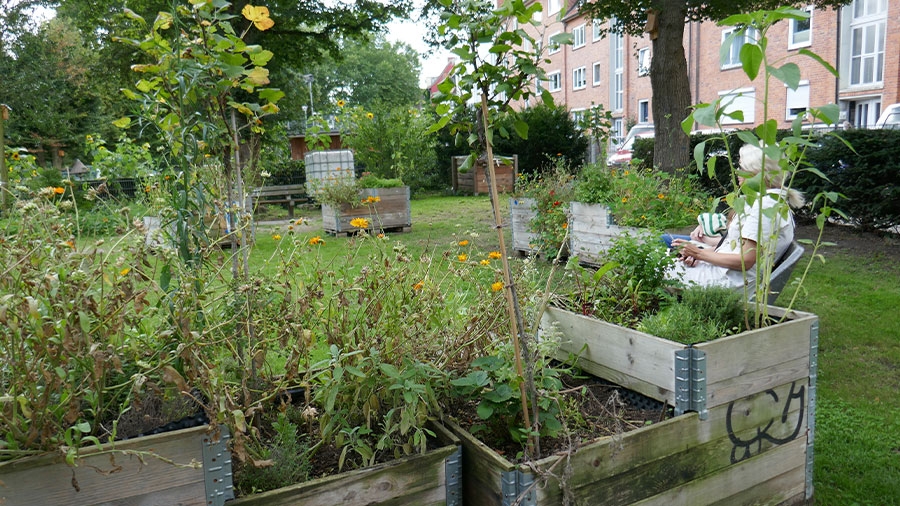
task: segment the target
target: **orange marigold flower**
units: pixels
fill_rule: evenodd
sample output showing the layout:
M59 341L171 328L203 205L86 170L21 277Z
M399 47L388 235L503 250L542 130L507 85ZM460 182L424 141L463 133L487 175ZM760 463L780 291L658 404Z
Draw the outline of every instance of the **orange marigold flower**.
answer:
M350 221L350 225L357 228L362 228L364 229L369 227L369 221L365 218L355 218Z
M376 237L382 239L386 237L384 233L378 233Z
M564 223L560 226L564 229L567 229L568 225L567 223Z
M324 245L325 241L319 236L315 236L311 238L308 241L310 245Z
M462 240L458 242L459 247L460 246L464 246L463 247L468 245L469 243L469 241L467 240Z
M503 289L504 285L502 282L499 281L494 283L491 286L491 290L495 292L499 291Z
M423 281L419 281L413 285L413 289L417 291L422 289L424 287L424 283Z
M460 262L465 262L468 258L469 257L465 254L461 254L457 257Z
M54 187L53 190L53 192L57 194L61 194L65 193L65 189L62 187Z
M628 200L628 198L627 197L623 197L621 201L622 203L626 203Z
M624 176L628 176L630 172L627 170L626 169L623 173Z
M665 195L662 193L660 193L657 195L658 199L665 199Z
M489 251L488 257L491 259L498 259L502 258L502 254L498 251L491 251L490 253Z

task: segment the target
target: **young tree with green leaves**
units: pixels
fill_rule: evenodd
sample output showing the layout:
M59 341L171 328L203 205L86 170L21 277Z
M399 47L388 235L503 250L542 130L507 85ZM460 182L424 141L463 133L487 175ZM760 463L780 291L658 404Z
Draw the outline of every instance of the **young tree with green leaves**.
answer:
M681 130L681 121L690 113L691 97L683 38L686 23L694 21L720 21L733 14L790 5L803 6L814 4L817 8L834 7L847 4L850 0L816 0L812 2L794 2L779 0L621 0L608 1L593 0L583 2L578 9L580 13L596 20L609 21L605 28L607 33L623 33L636 36L642 35L648 27L648 20L652 20L652 57L650 69L653 115L655 119L655 135L654 166L667 170L686 167L690 160L690 145L688 136Z

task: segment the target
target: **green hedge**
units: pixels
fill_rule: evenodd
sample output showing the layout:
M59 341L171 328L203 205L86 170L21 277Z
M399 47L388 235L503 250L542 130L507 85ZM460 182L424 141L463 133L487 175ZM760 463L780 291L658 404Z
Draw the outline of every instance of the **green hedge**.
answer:
M867 230L891 228L900 224L900 130L850 130L837 132L840 138L833 135L823 135L819 141L819 147L809 149L806 154L809 165L821 171L829 179L825 180L810 172L797 173L793 186L804 193L809 199L823 191L840 193L844 196L833 206L849 215L854 226ZM701 186L712 195L722 195L731 189L728 161L723 157L719 157L713 177L709 177L704 169L701 175ZM648 167L653 161L653 138L636 139L633 157ZM719 139L713 139L706 146L706 153L716 152L725 153L725 144ZM742 143L735 135L729 135L730 151L736 155ZM691 153L698 143L710 139L710 135L691 135ZM790 134L790 130L780 130L776 138L780 139ZM816 202L815 206L820 206L823 202Z

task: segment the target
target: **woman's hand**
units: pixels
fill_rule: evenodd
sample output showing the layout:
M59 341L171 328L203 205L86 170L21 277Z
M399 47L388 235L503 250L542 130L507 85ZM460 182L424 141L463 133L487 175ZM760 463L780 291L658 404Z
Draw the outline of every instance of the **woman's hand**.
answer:
M686 266L693 267L696 265L699 260L703 260L707 249L691 242L678 239L672 241L673 246L679 250L681 260Z

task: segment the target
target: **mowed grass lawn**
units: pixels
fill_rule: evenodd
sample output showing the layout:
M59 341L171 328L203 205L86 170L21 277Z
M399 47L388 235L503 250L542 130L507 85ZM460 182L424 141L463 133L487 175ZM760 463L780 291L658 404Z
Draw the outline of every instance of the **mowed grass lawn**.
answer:
M797 309L817 314L820 319L818 373L817 424L815 430L815 496L817 505L900 505L900 327L900 264L897 256L882 253L899 242L872 239L873 249L857 248L849 253L840 246L824 250L825 262L814 261L796 305ZM412 229L404 233L389 234L389 239L403 243L414 253L450 251L458 240L470 239L485 251L496 249L498 242L493 224L490 200L486 197L443 196L412 200ZM303 238L321 235L326 241L321 254L338 255L347 249L350 238L325 236L321 228L319 211L314 209L301 212L311 223L291 231ZM276 247L272 235L286 235L287 221L261 226L254 258L270 258ZM502 214L508 220L507 197L503 197ZM778 301L784 305L790 300L791 293L785 293ZM794 273L795 278L800 275L805 263L801 261Z

